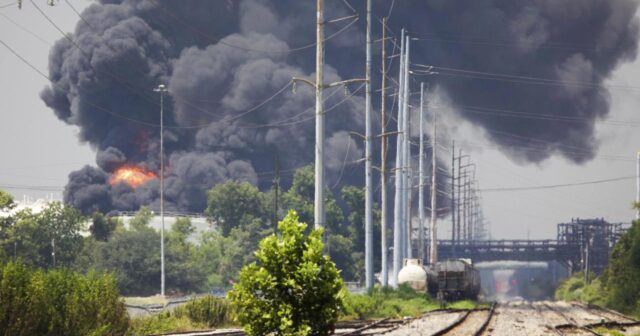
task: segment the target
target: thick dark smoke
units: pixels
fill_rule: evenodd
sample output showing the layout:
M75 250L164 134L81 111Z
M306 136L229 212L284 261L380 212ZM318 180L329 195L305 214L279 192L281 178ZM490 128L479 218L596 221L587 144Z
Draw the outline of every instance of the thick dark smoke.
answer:
M134 189L124 184L109 186L109 175L124 163L137 164L154 171L159 171L159 95L151 90L162 82L168 85L170 92L165 98L166 195L169 208L182 211L201 211L205 205L205 190L227 179L245 180L265 188L270 185L277 158L284 171L312 162L314 137L313 109L315 97L312 90L299 83L295 93L287 86L293 76L314 78L314 48L287 52L315 41L315 1L269 1L255 0L227 1L103 0L86 8L71 39L60 39L51 51L49 69L54 84L44 90L41 97L63 122L79 126L81 140L92 145L97 153L97 167L85 167L71 174L65 193L65 200L85 211L134 210L145 204L158 205L158 184L156 180ZM417 40L412 43L412 61L442 67L550 79L542 84L524 80L487 80L485 75L439 69L440 75L425 77L433 86L439 86L451 99L460 115L487 129L490 137L515 159L537 162L557 153L579 163L592 158L597 148L593 125L609 113L609 93L603 83L620 63L636 57L638 25L635 15L638 4L631 0L576 0L569 2L551 0L431 0L406 2L396 1L390 19L390 28L397 33L404 25ZM362 157L362 141L349 132L363 132L363 102L361 93L348 99L340 89L327 90L327 158L329 186L363 182L361 165L352 163ZM362 76L364 69L363 1L351 1L362 19L356 24L327 42L326 82ZM489 114L481 114L468 106L577 118L580 122L510 118ZM352 14L342 1L327 0L326 16L331 19ZM374 14L379 17L387 15L391 1L375 1ZM327 25L327 37L338 31L347 21ZM380 36L380 25L375 23L375 36Z

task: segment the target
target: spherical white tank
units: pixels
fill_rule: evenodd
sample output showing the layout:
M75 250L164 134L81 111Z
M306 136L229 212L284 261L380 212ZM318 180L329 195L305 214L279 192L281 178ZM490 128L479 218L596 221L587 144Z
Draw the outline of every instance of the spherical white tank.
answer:
M398 284L408 284L410 287L419 292L425 292L427 287L427 273L422 264L422 259L404 259L404 267L400 271L398 275Z

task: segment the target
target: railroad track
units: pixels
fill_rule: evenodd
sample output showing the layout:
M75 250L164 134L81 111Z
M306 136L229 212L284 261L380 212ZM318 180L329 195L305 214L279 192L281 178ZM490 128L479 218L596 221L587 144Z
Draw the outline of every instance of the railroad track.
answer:
M580 325L575 319L545 303L544 306L549 310L560 316L569 323L553 326L552 327L553 331L558 335L564 336L565 335L591 335L602 336L596 332L590 327Z
M347 336L355 336L381 334L389 332L410 321L410 319L397 320L388 318L374 321L368 320L340 321L336 323L334 335ZM243 336L246 334L240 329L214 329L216 330L193 331L177 332L149 335L150 336Z
M467 335L480 336L484 332L495 312L496 303L492 303L489 309L480 309L464 310L460 316L450 324L444 328L431 335L435 336L440 336Z

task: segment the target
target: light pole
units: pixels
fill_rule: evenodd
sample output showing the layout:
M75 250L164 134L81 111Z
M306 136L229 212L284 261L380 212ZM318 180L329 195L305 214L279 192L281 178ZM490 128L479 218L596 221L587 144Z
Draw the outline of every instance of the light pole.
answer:
M161 296L165 297L165 266L164 243L164 152L163 133L164 129L163 120L164 110L163 112L164 95L168 90L163 83L153 90L160 93L160 203L161 225Z

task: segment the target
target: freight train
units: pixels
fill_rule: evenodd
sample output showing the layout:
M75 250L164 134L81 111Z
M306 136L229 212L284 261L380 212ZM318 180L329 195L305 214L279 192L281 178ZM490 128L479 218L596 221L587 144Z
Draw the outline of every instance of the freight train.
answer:
M437 263L433 269L429 267L424 266L421 259L404 259L404 266L398 275L398 282L401 284L405 283L417 291L424 291L447 301L459 299L476 299L480 291L480 277L479 272L473 265L470 259L450 259Z

